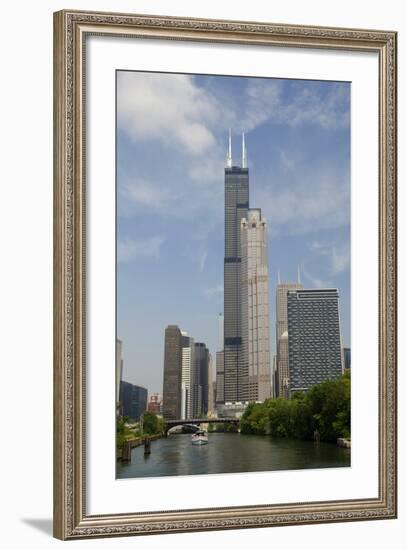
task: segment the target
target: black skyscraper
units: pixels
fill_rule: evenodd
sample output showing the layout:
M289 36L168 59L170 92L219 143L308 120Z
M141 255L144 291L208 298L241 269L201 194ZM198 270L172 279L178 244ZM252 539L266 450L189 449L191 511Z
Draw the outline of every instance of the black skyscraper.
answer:
M181 418L182 391L181 381L182 373L182 333L178 326L174 325L168 325L165 330L164 368L163 393L163 416L167 419L177 419Z
M243 365L241 352L242 338L241 309L241 254L240 227L242 218L247 218L249 203L249 173L246 164L246 155L243 136L242 153L242 167L232 165L231 140L229 135L229 149L227 159L227 165L225 169L225 247L224 270L224 396L225 402L245 401L246 394L247 365Z
M209 363L209 351L205 344L197 342L194 347L194 383L193 390L194 394L193 403L193 412L195 417L199 417L208 413L208 395L209 389L208 385Z

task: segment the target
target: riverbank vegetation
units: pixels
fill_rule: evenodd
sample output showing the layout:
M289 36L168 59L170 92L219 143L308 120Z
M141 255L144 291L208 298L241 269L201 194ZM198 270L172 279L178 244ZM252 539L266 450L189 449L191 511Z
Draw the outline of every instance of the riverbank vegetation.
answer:
M350 422L351 418L350 403L350 389L351 385L350 374L348 370L340 379L333 381L327 381L313 387L306 393L298 392L290 399L269 399L262 403L252 403L248 405L240 421L240 432L247 434L270 435L276 437L281 437L310 440L316 437L322 441L335 442L339 437L350 438Z
M128 424L129 418L126 416L117 418L116 423L116 443L118 448L121 448L125 442L135 439L135 435L134 431Z
M233 433L237 433L238 431L238 425L234 423L210 423L209 421L208 428L208 432L212 432Z
M156 414L149 411L143 412L142 421L142 427L143 435L155 435L162 434L164 430L164 419Z
M128 416L118 417L116 421L116 439L117 447L120 448L128 441L132 441L141 439L147 436L154 436L163 434L164 428L164 422L163 418L150 411L145 411L142 416L142 421L136 422L132 424Z

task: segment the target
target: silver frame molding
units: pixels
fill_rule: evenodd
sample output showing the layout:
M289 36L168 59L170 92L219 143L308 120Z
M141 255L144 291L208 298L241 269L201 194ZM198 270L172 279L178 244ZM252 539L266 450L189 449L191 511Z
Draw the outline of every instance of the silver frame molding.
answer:
M142 15L70 11L64 10L54 14L54 536L61 539L261 527L298 524L395 518L397 513L397 480L396 417L397 395L396 366L397 361L396 258L396 53L397 33L389 31L312 27L276 24ZM93 34L117 36L232 43L255 44L377 52L379 61L379 190L378 205L379 227L379 343L379 448L379 497L370 499L249 506L93 516L86 514L85 424L86 290L85 282L86 248L85 217L86 213L84 91L86 37Z

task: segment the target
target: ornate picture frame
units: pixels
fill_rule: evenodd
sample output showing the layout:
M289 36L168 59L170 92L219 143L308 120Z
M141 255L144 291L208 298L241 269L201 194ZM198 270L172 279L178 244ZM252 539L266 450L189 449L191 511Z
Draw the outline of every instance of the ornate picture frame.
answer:
M397 359L396 254L396 170L397 166L396 143L396 111L397 89L396 79L397 33L389 31L313 27L264 23L73 11L65 10L54 14L54 536L60 539L180 532L395 518L397 513L397 449L396 438L397 384L396 363ZM379 133L378 137L379 179L378 213L379 241L378 275L379 285L377 297L379 306L378 338L378 495L374 498L236 506L224 508L215 507L153 512L119 513L92 515L87 512L86 470L87 408L86 344L87 338L87 269L86 120L86 39L94 35L136 39L140 38L270 47L305 48L375 53L378 60Z

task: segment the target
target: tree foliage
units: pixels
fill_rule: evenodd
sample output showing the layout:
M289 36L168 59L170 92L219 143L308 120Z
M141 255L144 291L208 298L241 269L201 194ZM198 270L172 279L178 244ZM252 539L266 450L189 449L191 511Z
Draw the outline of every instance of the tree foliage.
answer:
M118 417L116 421L116 441L117 447L122 447L126 441L134 438L134 434L127 424L129 418L127 415L122 417Z
M129 421L129 416L118 417L116 421L116 443L118 448L122 447L126 441L137 439L141 437L159 434L162 434L164 430L164 421L162 417L156 415L155 413L147 411L143 413L142 423L142 433L140 429L140 421L138 426L129 427L128 423Z
M306 394L298 392L289 400L280 398L267 400L263 403L250 403L246 409L240 421L240 428L242 433L265 435L301 439L313 439L317 429L321 441L333 442L339 437L350 437L350 422L351 418L350 403L350 372L347 371L340 379L333 381L326 381L311 388Z
M234 423L209 423L208 426L208 432L217 432L234 433L238 432L238 425Z
M152 412L148 411L143 413L143 423L142 421L143 429L143 435L152 435L159 434L163 432L164 424L163 419Z

